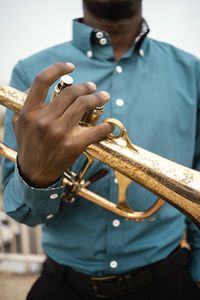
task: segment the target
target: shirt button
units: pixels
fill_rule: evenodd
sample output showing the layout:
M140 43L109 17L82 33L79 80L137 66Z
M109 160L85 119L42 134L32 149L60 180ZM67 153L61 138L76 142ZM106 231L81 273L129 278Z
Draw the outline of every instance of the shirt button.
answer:
M114 178L114 183L117 184L118 184L118 182L117 178Z
M117 106L122 107L124 104L124 100L122 99L116 99L116 101L115 102Z
M54 199L58 198L58 194L56 192L55 194L51 194L50 197L50 199Z
M114 219L112 223L113 227L119 227L120 225L120 220L116 219L115 220Z
M116 66L116 72L118 73L122 73L123 70L121 66L117 65L119 66Z
M99 40L100 39L103 37L103 33L99 31L97 33L96 31L96 36Z
M117 268L118 264L118 262L113 260L113 261L110 262L110 267L113 268Z
M107 39L105 38L101 38L99 41L100 44L102 45L106 45L107 43Z
M47 216L46 219L51 219L53 216L53 214L51 214Z
M139 51L140 56L144 56L144 51L145 50L141 49Z
M93 56L93 52L90 50L88 50L87 53L86 53L88 58L92 58Z

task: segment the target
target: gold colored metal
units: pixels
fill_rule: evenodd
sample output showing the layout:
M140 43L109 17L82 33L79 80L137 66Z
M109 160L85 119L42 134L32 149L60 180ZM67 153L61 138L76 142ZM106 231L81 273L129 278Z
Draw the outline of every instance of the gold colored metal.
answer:
M94 160L94 159L91 155L86 152L83 152L86 158L86 160L79 173L79 179L82 179L85 175L88 170L92 164Z
M26 99L27 95L25 93L15 89L11 87L5 86L0 86L0 104L12 110L17 113L19 113Z
M17 157L17 152L14 150L5 145L4 143L0 142L0 155L10 160L15 162Z
M124 126L119 120L112 118L107 118L103 120L103 123L109 123L113 125L114 127L118 127L119 131L119 134L115 135L112 133L107 137L114 141L116 141L119 145L127 147L137 152L137 150L136 148L129 138L126 129L125 130Z
M71 76L67 75L63 75L61 78L60 82L57 84L51 98L51 102L55 97L57 97L60 92L65 88L71 86L73 83L73 78Z
M144 212L135 212L132 210L129 212L124 210L120 208L115 204L102 197L83 187L79 190L78 195L92 202L93 203L98 205L120 216L133 221L139 222L149 218L158 210L156 205L155 207L154 205ZM69 186L70 182L65 178L63 181L64 185ZM160 205L160 203L157 204Z
M127 201L126 196L126 191L128 187L132 181L132 179L130 179L126 176L119 172L115 170L114 172L116 178L118 182L118 198L117 207L125 211L130 212L134 212L134 216L137 220L138 221L142 221L147 218L149 218L149 209L144 212L143 211L142 217L140 212L138 212L134 211L133 207L130 207ZM108 118L103 120L104 123L109 123L113 125L114 127L118 127L119 131L118 135L114 135L113 133L107 137L121 146L128 148L133 151L138 152L138 151L134 145L129 138L127 132L122 123L118 120L112 118ZM157 200L150 209L150 211L155 213L163 206L164 202L161 198L158 198Z
M98 159L134 181L140 184L184 213L193 220L196 224L200 226L200 172L191 169L176 163L138 147L134 146L130 141L126 133L123 133L118 136L111 136L98 143L89 145L85 151L94 158ZM79 195L103 207L124 217L135 221L142 220L149 217L155 212L157 208L163 201L159 199L156 205L151 207L145 212L130 212L124 211L115 204L91 192L83 187L79 191ZM0 104L1 104L15 111L19 112L26 98L26 94L9 87L0 86ZM65 183L70 185L69 180L65 179ZM5 156L5 147L2 153Z
M143 213L134 210L133 207L130 207L127 201L126 196L126 191L128 187L132 182L133 181L119 172L115 171L114 171L116 178L118 182L118 201L116 206L122 210L126 212L127 212L131 213L132 219L134 216L134 221L138 221L136 222L143 221L148 218L153 214L154 214L163 206L165 202L160 198L159 197L152 206L144 212L141 212Z
M115 171L114 170L115 175L118 185L118 201L117 206L121 209L131 212L133 209L130 208L127 202L126 195L126 191L128 187L132 182L133 181L119 172Z
M97 107L85 113L82 119L79 124L82 126L88 127L93 126L95 126L97 123L99 119L102 114L104 109L104 104L103 106Z

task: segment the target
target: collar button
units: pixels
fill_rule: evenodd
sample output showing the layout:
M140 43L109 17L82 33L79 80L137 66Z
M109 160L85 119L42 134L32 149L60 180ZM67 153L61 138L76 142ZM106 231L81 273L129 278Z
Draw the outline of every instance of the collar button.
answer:
M107 43L107 39L105 38L101 38L99 41L100 44L102 45L106 45Z
M139 54L142 58L144 55L144 50L143 49L139 49Z
M96 38L101 39L103 36L104 35L103 32L99 31L97 32L96 33Z

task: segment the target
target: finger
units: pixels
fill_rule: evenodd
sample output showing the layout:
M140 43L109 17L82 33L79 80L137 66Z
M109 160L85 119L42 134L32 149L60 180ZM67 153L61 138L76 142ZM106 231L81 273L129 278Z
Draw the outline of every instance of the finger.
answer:
M60 117L76 99L77 98L81 96L88 95L95 92L96 88L96 85L92 82L88 82L78 85L73 85L62 90L59 95L54 98L49 104L47 109L49 109L54 112L54 114L58 117Z
M36 76L30 89L24 106L24 110L27 109L36 109L44 105L44 101L48 92L49 87L60 77L73 71L75 67L74 66L74 65L70 63L64 64L66 63L56 63L58 64L51 65Z
M30 88L26 90L25 89L24 93L28 94L30 90Z
M108 101L110 97L109 93L105 92L106 91L102 91L98 93L94 93L90 95L81 96L77 98L69 108L65 112L61 117L61 120L65 122L70 119L72 121L72 125L75 124L79 123L85 113L95 108L95 107L99 107L103 105Z
M15 126L18 119L19 115L18 113L14 113L13 116L12 121L12 125L15 131Z
M98 125L93 127L87 128L86 128L84 133L85 143L85 147L89 146L91 144L99 142L104 139L110 134L111 134L114 128L114 127L112 124L108 123L102 123Z

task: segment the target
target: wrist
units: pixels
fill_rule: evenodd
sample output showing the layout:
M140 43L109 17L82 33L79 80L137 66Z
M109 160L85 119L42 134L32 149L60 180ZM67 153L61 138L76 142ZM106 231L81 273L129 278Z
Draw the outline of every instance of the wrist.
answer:
M23 171L22 170L17 157L17 165L18 171L21 177L30 187L42 189L40 188L47 188L51 186L62 178L62 176L59 176L59 177L55 179L49 178L46 176L39 176L35 171L33 172L27 172L32 175L31 176L27 176L25 172Z

